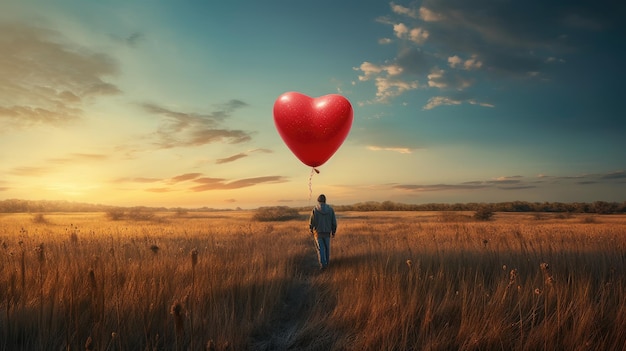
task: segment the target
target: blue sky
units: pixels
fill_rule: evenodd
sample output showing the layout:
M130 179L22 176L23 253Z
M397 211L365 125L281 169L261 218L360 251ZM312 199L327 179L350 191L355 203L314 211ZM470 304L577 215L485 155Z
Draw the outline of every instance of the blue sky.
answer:
M224 208L311 204L318 193L326 193L331 204L389 200L408 203L530 201L626 201L626 116L622 101L625 53L623 41L625 7L614 1L494 1L429 0L408 2L364 1L232 1L79 1L7 0L0 8L0 198L68 200L118 205L201 206ZM273 125L272 108L275 100L286 91L297 91L313 97L337 93L351 100L355 113L351 132L338 152L314 176L285 146Z

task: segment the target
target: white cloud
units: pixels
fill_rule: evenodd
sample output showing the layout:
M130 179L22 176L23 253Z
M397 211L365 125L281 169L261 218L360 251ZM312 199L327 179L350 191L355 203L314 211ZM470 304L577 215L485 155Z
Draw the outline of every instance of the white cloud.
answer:
M364 62L358 67L353 68L354 70L363 72L363 75L358 76L359 81L368 81L373 79L377 89L375 102L384 103L388 102L392 98L400 95L409 90L417 89L419 85L417 81L405 81L399 78L404 69L400 66L395 64L387 65L378 65L368 62Z
M442 89L450 89L463 90L471 86L471 82L457 75L452 75L448 74L445 70L434 67L431 72L427 77L429 87L432 87Z
M473 99L471 99L467 101L467 102L473 105L478 105L483 107L487 107L494 108L495 106L495 105L488 103L483 102L479 102Z
M376 65L369 62L363 62L360 66L352 69L361 71L365 74L358 77L360 81L366 81L379 74L384 73L391 76L399 75L404 70L398 65L393 64L391 65Z
M471 58L469 59L464 62L464 68L467 70L469 70L481 68L483 63L477 59L475 55Z
M355 70L359 70L361 71L365 74L361 76L358 76L359 81L367 81L373 76L381 72L382 72L382 67L371 63L369 62L364 62L358 67L352 68Z
M405 15L412 18L417 18L418 16L415 10L399 5L398 5L393 2L390 3L392 11L397 14L404 15Z
M377 102L388 102L391 98L396 97L401 95L405 92L411 90L417 89L419 85L417 81L404 81L397 79L391 79L387 77L376 77L375 84L377 88L376 99Z
M455 68L460 67L458 66L462 65L463 61L459 56L456 55L448 58L448 63L450 67Z
M417 27L412 29L411 29L409 33L409 39L414 42L418 44L422 44L423 43L427 40L429 36L429 32L421 28Z
M83 117L83 108L96 99L122 93L119 88L106 80L117 75L119 71L118 63L115 59L102 52L93 52L75 43L67 42L61 34L54 31L18 23L0 23L0 83L0 133L12 128L20 128L40 124L60 125L78 120Z
M404 24L403 23L393 24L393 29L395 34L398 38L402 38L406 36L406 35L409 31L408 27Z
M435 22L440 21L444 19L444 16L435 12L434 12L427 8L422 6L419 10L419 17L426 22Z
M435 87L441 89L447 88L447 84L443 81L443 79L445 72L444 70L435 68L427 77L428 79L428 85L431 87Z
M162 122L157 131L153 134L156 138L154 144L160 148L186 147L203 145L221 141L225 141L232 144L240 143L248 141L252 138L250 133L240 130L231 130L222 128L220 124L236 110L248 105L240 100L233 99L226 103L221 105L214 111L202 114L177 111L155 104L149 103L145 103L141 105L144 110L149 113L160 117Z
M392 41L392 39L388 38L380 38L378 41L379 44L384 45L390 44Z
M460 100L455 100L448 97L440 96L437 96L430 98L427 103L423 108L425 110L429 110L439 106L448 105L459 105L463 102Z
M448 63L451 68L462 68L466 70L473 70L481 68L483 64L482 61L478 60L476 55L472 55L472 57L466 60L464 60L456 55L448 58Z
M396 36L401 39L407 39L417 44L422 44L428 39L429 35L428 31L420 27L415 27L411 29L403 23L393 24L393 29Z
M516 175L514 176L501 176L492 178L491 182L492 181L499 182L518 182L521 180L518 180L524 177L520 175Z
M387 65L389 66L384 66L383 69L391 76L393 76L401 74L403 70L403 68L397 65Z
M396 152L402 154L410 154L414 151L410 148L402 147L383 147L371 145L366 147L368 148L366 149L373 151L389 151Z
M423 108L423 110L430 110L436 107L442 106L459 105L463 103L468 103L472 105L476 105L493 108L496 107L492 104L481 102L479 102L473 99L464 100L449 98L451 97L440 96L436 96L429 99L427 103Z

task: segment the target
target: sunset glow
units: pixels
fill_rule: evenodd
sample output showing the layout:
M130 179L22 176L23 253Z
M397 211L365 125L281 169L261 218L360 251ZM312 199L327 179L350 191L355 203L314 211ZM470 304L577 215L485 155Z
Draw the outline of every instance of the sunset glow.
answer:
M318 193L326 193L332 204L387 200L406 203L532 201L626 201L626 121L621 97L625 55L621 34L625 29L618 3L607 1L581 3L532 1L514 5L493 0L476 9L471 2L425 0L414 2L351 1L345 2L318 1L289 6L283 1L206 2L149 1L9 0L0 4L0 199L60 200L129 206L244 208L278 205L301 206L312 203ZM314 174L291 153L275 129L271 110L276 99L289 90L315 97L334 93L345 96L355 109L351 133L336 154Z

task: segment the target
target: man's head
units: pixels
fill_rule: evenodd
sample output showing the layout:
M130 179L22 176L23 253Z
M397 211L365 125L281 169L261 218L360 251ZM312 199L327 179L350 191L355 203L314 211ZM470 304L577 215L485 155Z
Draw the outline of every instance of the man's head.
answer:
M321 203L326 203L326 196L323 194L322 194L318 196L317 201Z

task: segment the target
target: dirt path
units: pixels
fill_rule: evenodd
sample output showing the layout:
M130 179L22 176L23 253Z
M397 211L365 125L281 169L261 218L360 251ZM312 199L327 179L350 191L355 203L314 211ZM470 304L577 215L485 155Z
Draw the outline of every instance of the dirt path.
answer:
M320 273L316 255L313 247L313 243L308 239L303 241L301 245L307 245L306 254L296 259L294 264L298 265L298 272L294 276L289 289L286 293L281 303L277 308L272 323L271 332L260 335L258 339L253 342L252 349L260 351L275 351L298 350L302 349L302 329L307 321L307 317L311 312L311 310L317 298L317 292L312 280L315 279L315 275Z

